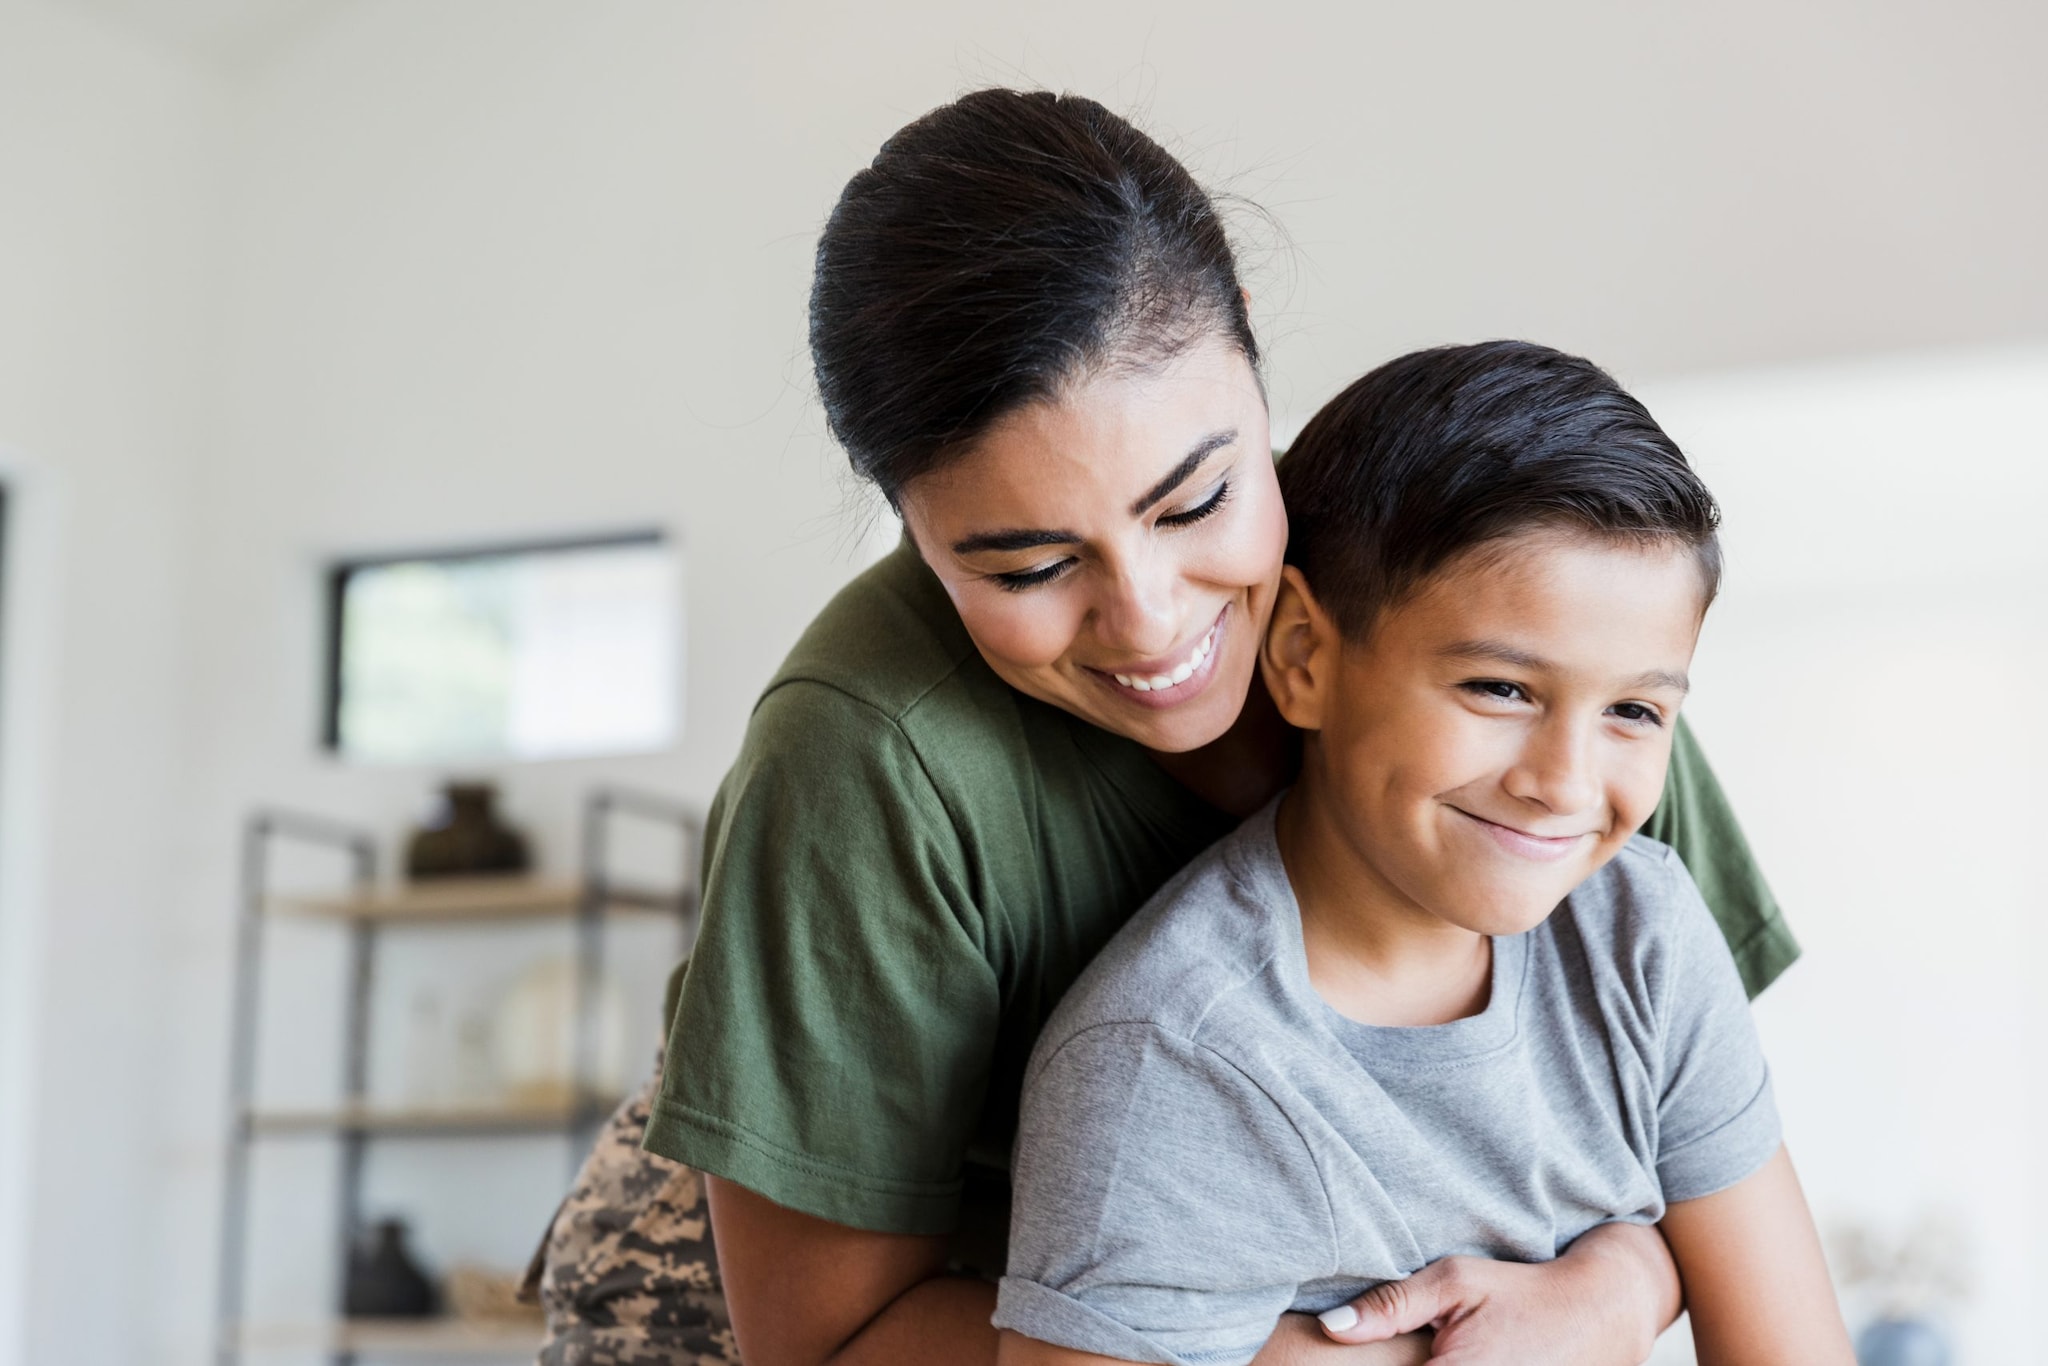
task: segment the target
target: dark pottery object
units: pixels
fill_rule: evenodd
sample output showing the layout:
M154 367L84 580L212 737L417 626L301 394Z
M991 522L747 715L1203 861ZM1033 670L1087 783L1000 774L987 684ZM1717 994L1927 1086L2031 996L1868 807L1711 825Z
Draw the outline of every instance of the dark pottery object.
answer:
M438 1310L438 1297L432 1282L413 1260L406 1246L406 1224L401 1220L388 1218L370 1226L350 1251L344 1289L344 1313L350 1317L408 1318L433 1316Z
M1858 1366L1950 1366L1952 1357L1946 1338L1932 1325L1920 1319L1882 1318L1869 1323L1858 1336L1855 1348Z
M530 865L526 840L518 831L501 822L495 811L495 788L487 783L450 782L446 785L443 807L433 820L413 834L407 847L406 870L412 879L485 874L512 874L526 871Z

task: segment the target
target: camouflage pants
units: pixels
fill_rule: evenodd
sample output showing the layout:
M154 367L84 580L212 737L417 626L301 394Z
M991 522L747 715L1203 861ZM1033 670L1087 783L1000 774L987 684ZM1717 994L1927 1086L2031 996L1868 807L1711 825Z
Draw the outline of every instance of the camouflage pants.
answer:
M659 1063L644 1090L621 1105L606 1124L528 1269L524 1296L538 1299L546 1311L547 1335L538 1366L739 1366L740 1360L724 1302L701 1177L696 1171L640 1149L661 1067Z

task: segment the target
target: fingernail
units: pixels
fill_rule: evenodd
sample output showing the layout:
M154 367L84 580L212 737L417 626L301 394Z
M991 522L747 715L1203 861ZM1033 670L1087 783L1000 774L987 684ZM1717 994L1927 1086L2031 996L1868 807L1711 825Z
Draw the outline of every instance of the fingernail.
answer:
M1318 1318L1326 1330L1333 1332L1347 1331L1356 1326L1360 1320L1359 1312L1350 1304L1346 1304L1320 1314Z

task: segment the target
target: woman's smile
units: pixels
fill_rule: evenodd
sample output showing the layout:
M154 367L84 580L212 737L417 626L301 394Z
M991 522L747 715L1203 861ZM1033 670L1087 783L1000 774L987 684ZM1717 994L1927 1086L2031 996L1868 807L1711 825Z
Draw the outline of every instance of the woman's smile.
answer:
M1107 681L1128 703L1162 709L1194 699L1216 674L1211 662L1215 657L1215 646L1224 636L1230 608L1226 605L1191 648L1183 649L1162 659L1127 663L1113 669L1085 665L1089 673Z

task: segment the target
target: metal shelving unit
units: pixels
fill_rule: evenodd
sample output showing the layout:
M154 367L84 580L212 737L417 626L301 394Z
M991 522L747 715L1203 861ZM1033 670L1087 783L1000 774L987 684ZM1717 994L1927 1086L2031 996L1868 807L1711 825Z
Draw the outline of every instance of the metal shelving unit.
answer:
M404 1321L342 1318L340 1311L347 1256L363 1228L362 1177L367 1145L378 1138L481 1139L513 1135L562 1135L572 1175L618 1098L596 1094L598 1000L607 920L617 914L676 918L681 957L695 938L701 823L694 811L660 796L606 786L585 799L582 824L582 874L574 880L522 876L439 880L380 888L374 840L368 832L318 816L276 809L252 813L243 830L241 892L234 962L227 1157L222 1196L216 1362L236 1366L246 1354L275 1350L323 1351L335 1366L351 1366L360 1354L440 1357L518 1353L537 1345L516 1329L443 1320ZM559 1101L492 1106L384 1107L366 1100L371 991L382 934L409 926L502 923L541 919L572 921L577 945L571 1089ZM338 1144L339 1254L333 1320L318 1324L268 1325L246 1323L243 1302L252 1148L259 1140L330 1135ZM348 967L342 1097L333 1108L258 1110L253 1095L265 927L282 918L327 920L347 935ZM623 816L669 825L682 835L683 867L674 892L619 885L608 873L613 824ZM348 862L350 891L337 897L276 896L269 887L280 842L335 850Z

